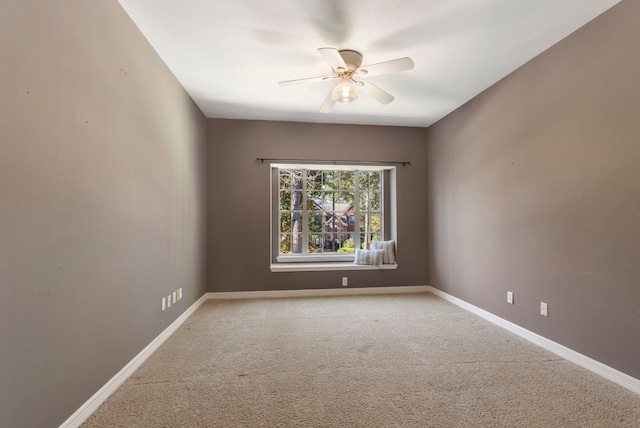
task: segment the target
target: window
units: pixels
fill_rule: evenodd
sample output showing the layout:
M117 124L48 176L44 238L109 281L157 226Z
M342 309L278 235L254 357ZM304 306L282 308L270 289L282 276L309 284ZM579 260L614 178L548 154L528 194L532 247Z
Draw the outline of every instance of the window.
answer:
M395 167L383 167L302 165L272 164L272 220L272 263L315 262L352 262L356 248L369 249L370 243L392 238L395 227L392 223L395 217L392 213L394 205L391 200L393 196L391 177Z

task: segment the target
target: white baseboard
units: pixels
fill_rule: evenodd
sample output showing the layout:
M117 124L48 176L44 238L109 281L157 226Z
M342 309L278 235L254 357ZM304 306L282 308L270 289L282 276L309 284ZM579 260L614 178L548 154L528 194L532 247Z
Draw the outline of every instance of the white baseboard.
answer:
M64 422L60 426L60 428L74 428L78 427L88 419L91 414L133 374L151 355L156 350L198 309L198 307L207 299L205 294L183 313L124 367L73 414Z
M637 394L640 394L640 380L632 377L564 346L559 344L484 310L430 286L427 286L428 291L437 296L493 323L579 366L615 383Z
M236 299L253 299L276 298L316 297L326 297L352 295L392 294L420 293L424 293L428 292L430 287L424 286L396 286L392 287L343 288L325 289L282 290L252 291L226 292L207 292L207 299L217 300Z

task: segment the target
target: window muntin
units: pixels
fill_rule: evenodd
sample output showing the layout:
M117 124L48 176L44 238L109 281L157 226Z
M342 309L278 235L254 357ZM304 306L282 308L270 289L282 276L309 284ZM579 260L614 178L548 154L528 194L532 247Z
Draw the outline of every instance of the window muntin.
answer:
M368 249L371 242L382 240L384 220L383 205L383 171L379 169L353 168L316 168L278 167L278 256L328 256L333 255L352 256L356 248Z

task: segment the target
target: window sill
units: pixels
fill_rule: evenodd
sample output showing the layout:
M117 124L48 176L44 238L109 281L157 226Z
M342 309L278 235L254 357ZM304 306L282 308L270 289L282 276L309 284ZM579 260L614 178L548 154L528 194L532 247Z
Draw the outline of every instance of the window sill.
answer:
M369 265L357 265L352 263L338 262L328 262L324 263L277 263L271 264L270 269L273 272L285 272L308 271L350 271L373 270L393 270L397 269L398 264L385 264L381 266Z
M355 255L353 254L344 254L342 255L336 254L334 255L299 255L289 256L291 255L278 256L276 259L278 263L276 264L301 263L351 263L354 261Z

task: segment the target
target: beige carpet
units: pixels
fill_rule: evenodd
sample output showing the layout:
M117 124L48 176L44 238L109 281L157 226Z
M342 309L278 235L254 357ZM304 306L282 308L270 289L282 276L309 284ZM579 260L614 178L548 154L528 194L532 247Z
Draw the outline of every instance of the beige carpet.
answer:
M400 295L286 299L209 301L202 306L165 344L86 421L84 427L640 427L640 397L430 294Z

